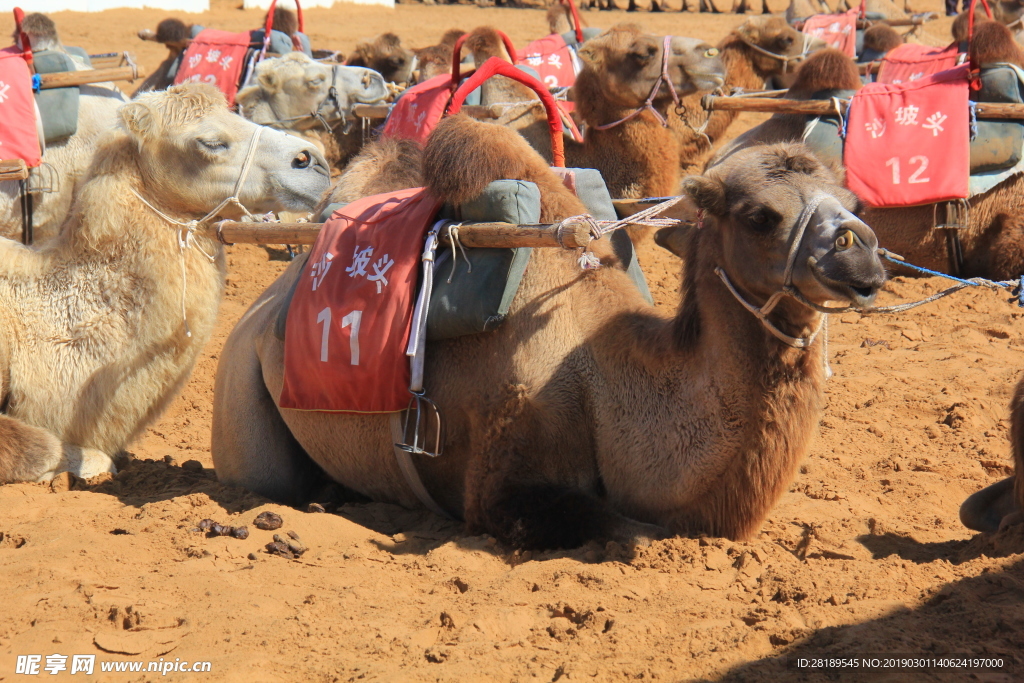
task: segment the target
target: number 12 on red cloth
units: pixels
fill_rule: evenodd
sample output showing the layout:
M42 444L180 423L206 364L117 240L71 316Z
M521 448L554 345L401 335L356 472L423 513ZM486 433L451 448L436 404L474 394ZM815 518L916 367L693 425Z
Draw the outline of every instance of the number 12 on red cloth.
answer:
M920 205L968 197L969 178L969 135L968 66L965 65L910 82L897 84L868 84L851 99L843 158L847 171L847 186L866 202L874 207L899 207Z

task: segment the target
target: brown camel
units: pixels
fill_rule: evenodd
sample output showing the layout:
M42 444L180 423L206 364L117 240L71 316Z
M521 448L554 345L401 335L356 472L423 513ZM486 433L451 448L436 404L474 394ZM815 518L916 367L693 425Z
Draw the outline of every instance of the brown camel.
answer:
M234 195L253 211L308 210L327 185L327 166L310 145L281 132L262 128L229 112L223 95L211 85L180 85L143 96L119 109L121 128L104 137L61 233L41 248L30 248L0 237L0 368L0 482L44 480L63 470L85 477L112 470L112 458L158 417L187 379L213 329L224 285L225 261L222 247L203 218L214 212L237 218L241 210L223 200Z
M797 64L808 54L827 46L820 38L812 38L795 30L781 17L761 15L749 18L719 43L718 48L726 70L725 89L760 90L774 80L784 79L794 72ZM697 159L720 139L737 116L738 112L716 111L708 115L702 111L699 94L684 98L682 112L672 109L669 114L670 126L680 145L680 162L685 171L690 169Z
M440 43L425 48L413 49L417 64L413 79L417 82L422 82L439 75L451 73L454 45L465 32L459 29L450 29L443 34Z
M614 268L580 271L575 254L557 249L537 249L504 325L491 333L428 344L425 386L445 417L444 455L415 462L424 486L444 510L465 520L471 533L487 532L516 547L572 547L592 539L639 540L669 534L709 534L748 539L789 484L807 450L822 409L824 373L821 341L806 341L821 324L821 313L784 296L768 317L772 333L734 297L762 304L790 282L812 304L839 301L865 306L885 280L872 232L850 212L857 200L798 144L754 149L703 177L688 178L683 189L706 215L703 229L691 231L681 305L676 316L664 317L644 302L624 272ZM212 452L219 479L280 500L302 502L325 476L374 499L419 507L396 462L388 415L327 414L277 408L283 380L283 343L272 333L284 295L304 270L298 261L251 306L225 343L216 379ZM510 130L454 116L441 122L426 146L424 167L427 186L438 198L455 203L474 197L493 179L516 178L536 182L541 190L543 222L578 213L583 208L548 169L546 161ZM802 337L798 349L776 338L775 333ZM609 257L604 243L597 255Z
M998 280L1015 278L1024 273L1024 173L1007 179L987 192L971 198L967 225L958 231L963 257L960 275L967 277L979 276ZM944 231L934 229L934 210L932 205L887 209L869 208L861 215L874 230L883 246L905 257L909 262L948 273L953 268ZM709 163L709 168L726 160L741 149L771 142L800 141L804 133L804 116L777 116L745 133L724 149ZM984 22L976 28L981 38L972 42L972 51L979 64L1006 62L1024 66L1019 49L1004 25L994 22ZM839 89L850 84L850 69L856 68L845 55L831 51L807 60L798 72L797 79L803 77L817 86L830 84L820 89ZM838 61L848 63L845 73L835 67Z
M886 53L904 43L904 37L887 24L879 23L871 26L864 31L863 48L859 61L869 61L881 59Z
M579 117L588 125L583 144L566 141L566 158L569 166L600 169L613 198L674 195L678 193L681 163L679 145L671 129L663 125L673 106L672 87L680 97L712 90L722 85L726 74L716 48L695 39L672 37L668 65L671 86L662 81L665 38L643 34L635 25L620 25L584 44L578 52L584 65L571 92ZM651 108L645 108L645 102L656 89Z

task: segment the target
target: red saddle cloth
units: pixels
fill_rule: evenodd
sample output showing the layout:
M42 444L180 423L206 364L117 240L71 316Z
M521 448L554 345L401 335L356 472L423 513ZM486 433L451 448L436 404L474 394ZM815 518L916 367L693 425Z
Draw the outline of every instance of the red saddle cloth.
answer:
M36 113L32 89L32 75L21 51L14 47L0 50L0 159L6 160L23 159L28 167L37 167L41 162L41 151L36 123Z
M967 197L969 178L969 136L968 65L902 84L870 84L862 88L852 99L848 115L847 132L844 148L844 163L847 169L847 186L870 205L877 207L899 207L920 205Z
M528 66L539 73L539 80L550 89L569 87L574 84L577 73L577 63L575 53L560 34L552 34L531 43L519 54L518 64Z
M903 44L889 51L883 60L876 79L877 83L896 84L914 81L936 73L955 68L959 53L955 44L945 48L935 48L917 44Z
M386 120L382 136L400 139L411 139L423 144L441 119L451 94L451 75L441 74L410 88L398 99Z
M234 33L212 29L204 29L194 38L185 51L174 82L176 84L196 82L208 83L216 86L225 94L229 107L234 104L247 51L250 45L250 32Z
M360 199L335 212L318 235L293 297L286 321L284 386L278 404L282 408L331 412L376 413L403 411L409 403L410 369L406 351L416 297L417 277L425 236L441 205L421 187Z
M844 13L815 15L806 19L802 30L805 34L822 39L831 47L841 50L848 56L852 58L856 58L856 24L860 8L859 6Z

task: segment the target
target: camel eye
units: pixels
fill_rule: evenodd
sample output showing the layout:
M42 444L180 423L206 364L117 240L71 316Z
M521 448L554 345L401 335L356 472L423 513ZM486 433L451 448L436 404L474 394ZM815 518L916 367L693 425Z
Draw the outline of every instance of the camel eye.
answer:
M763 207L752 211L747 215L747 219L751 227L755 230L761 232L766 232L772 230L778 221L779 216L769 209Z
M855 242L853 231L848 229L843 231L835 241L835 247L836 251L843 251L853 246Z
M794 40L792 36L785 36L787 37L783 38L782 43L784 47L789 47L793 44Z
M704 52L704 58L712 58L718 56L719 52L717 48L712 47Z
M220 152L228 148L228 144L222 140L212 139L205 139L199 138L198 141L202 147L209 151Z

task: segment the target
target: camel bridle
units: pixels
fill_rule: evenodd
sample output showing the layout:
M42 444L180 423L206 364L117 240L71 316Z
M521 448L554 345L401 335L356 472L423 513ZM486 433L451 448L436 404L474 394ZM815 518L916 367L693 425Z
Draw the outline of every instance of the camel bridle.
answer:
M809 348L822 328L825 317L820 315L816 328L806 337L797 337L786 334L767 318L782 298L787 296L816 310L816 306L811 305L806 298L793 283L793 276L797 256L801 248L810 222L822 201L831 196L820 192L814 195L804 207L798 219L796 229L790 247L785 268L782 287L768 298L762 306L758 307L748 302L732 283L729 277L719 265L714 271L725 285L728 290L743 307L757 318L766 329L774 336L791 347L803 349Z
M673 101L677 107L681 106L680 98L669 75L669 64L672 36L668 35L664 37L663 47L662 66L661 72L651 91L643 105L635 109L625 117L611 123L593 126L597 130L607 130L626 122L640 115L643 111L648 110L656 117L663 127L668 127L668 120L652 105L664 85L667 85Z
M206 225L226 207L233 204L239 208L248 218L254 218L253 214L242 204L238 196L249 174L264 127L254 123L256 129L250 139L245 158L231 195L223 200L213 209L200 219L182 220L174 218L160 210L133 188L128 188L138 199L158 216L168 223L177 227L177 237L182 275L182 285L181 308L186 337L191 337L191 331L188 325L186 312L187 278L185 251L194 247L213 264L217 257L206 252L195 240L195 232L201 226Z
M740 39L746 46L763 55L782 62L783 68L782 73L787 74L790 62L799 62L805 60L808 54L812 38L811 34L802 34L803 38L803 46L800 54L794 55L787 55L776 53L761 47L747 40L744 36L740 35Z

